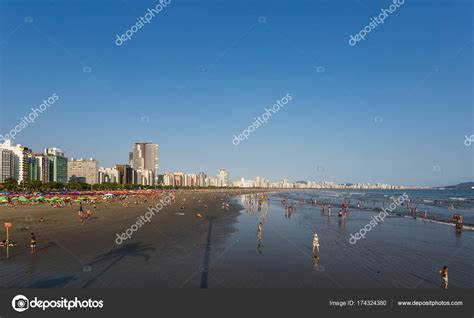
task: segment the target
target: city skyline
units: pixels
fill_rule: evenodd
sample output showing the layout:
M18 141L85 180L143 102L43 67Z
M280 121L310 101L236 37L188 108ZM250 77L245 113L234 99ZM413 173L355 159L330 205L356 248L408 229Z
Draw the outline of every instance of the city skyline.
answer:
M210 186L219 187L237 187L288 188L318 188L391 189L416 188L429 188L423 185L391 184L378 181L374 183L368 182L337 182L325 179L318 180L312 179L289 180L288 178L274 179L268 179L262 175L258 175L248 178L240 176L232 178L229 169L221 168L217 171L215 177L203 171L193 172L183 172L184 170L177 169L160 172L158 168L159 162L158 151L159 145L148 142L135 142L132 146L132 150L129 154L129 163L117 163L111 167L105 167L97 160L92 157L88 159L81 159L68 158L67 154L62 149L55 147L46 147L43 153L36 153L31 149L10 140L0 144L0 180L5 181L5 174L10 174L17 182L37 180L44 182L53 181L65 184L69 182L81 182L89 184L111 183L153 186L152 185L206 187ZM40 160L44 157L49 158L51 164L45 164ZM9 152L13 157L6 157L5 151ZM61 160L61 164L55 162Z

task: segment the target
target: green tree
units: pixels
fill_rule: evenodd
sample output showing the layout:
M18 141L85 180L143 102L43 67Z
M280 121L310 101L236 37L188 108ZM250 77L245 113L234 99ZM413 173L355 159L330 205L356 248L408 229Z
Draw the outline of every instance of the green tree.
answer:
M38 180L32 180L34 181L30 181L25 184L26 189L33 191L38 191L42 189L43 185L42 181Z
M11 178L7 178L6 180L5 178L4 184L5 188L9 191L13 191L18 189L18 183L15 179Z

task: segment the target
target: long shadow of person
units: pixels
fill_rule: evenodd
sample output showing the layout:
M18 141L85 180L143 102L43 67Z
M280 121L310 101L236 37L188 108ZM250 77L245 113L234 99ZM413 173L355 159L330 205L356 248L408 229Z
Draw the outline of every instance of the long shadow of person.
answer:
M209 220L209 224L207 240L204 253L203 264L202 272L201 277L201 281L200 288L208 288L208 282L209 266L210 260L211 244L211 240L212 226L214 217L209 217L208 220Z

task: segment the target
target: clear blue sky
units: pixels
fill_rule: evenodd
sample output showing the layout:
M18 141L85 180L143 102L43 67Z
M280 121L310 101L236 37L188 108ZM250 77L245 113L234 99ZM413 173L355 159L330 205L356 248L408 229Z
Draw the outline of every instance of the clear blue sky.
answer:
M230 169L232 179L260 175L271 179L310 180L330 180L338 182L382 182L400 184L443 185L474 180L473 147L464 146L464 134L474 134L473 101L472 0L409 0L353 48L348 45L349 35L358 33L381 9L389 6L391 1L277 0L233 1L175 0L120 47L115 45L116 34L122 34L157 1L45 0L0 0L0 81L0 133L5 134L45 98L56 92L61 99L18 135L16 141L39 151L49 145L64 149L68 157L96 157L104 167L126 162L133 141L153 141L160 145L160 171L206 172L214 176L221 167ZM255 117L288 92L294 97L291 102L237 147L232 144L232 137L250 125ZM266 23L257 23L260 16L266 17ZM31 17L33 23L25 23L25 17Z

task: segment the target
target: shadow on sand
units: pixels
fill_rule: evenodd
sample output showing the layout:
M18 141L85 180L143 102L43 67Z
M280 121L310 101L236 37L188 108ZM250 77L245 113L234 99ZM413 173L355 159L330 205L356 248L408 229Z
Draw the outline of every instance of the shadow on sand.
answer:
M136 243L131 243L98 256L97 255L96 259L92 262L87 265L95 265L110 262L104 269L93 278L84 284L82 288L88 287L94 282L101 276L114 266L118 264L121 260L127 257L143 258L146 262L150 257L150 252L154 250L151 244L140 242Z
M208 275L210 259L211 245L211 240L212 226L214 217L210 217L208 218L209 222L209 226L207 240L205 248L203 261L201 279L200 288L204 289L208 288Z
M63 277L46 280L36 282L29 286L27 287L30 288L58 288L62 287L77 279L73 276L67 276Z

